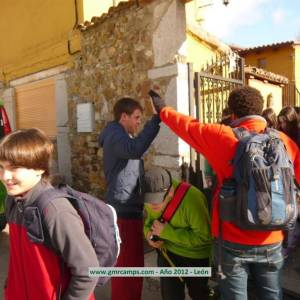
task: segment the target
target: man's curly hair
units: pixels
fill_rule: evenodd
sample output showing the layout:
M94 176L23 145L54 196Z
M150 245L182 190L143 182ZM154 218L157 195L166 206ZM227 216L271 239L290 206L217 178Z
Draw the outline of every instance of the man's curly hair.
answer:
M252 87L246 86L234 89L229 95L228 102L228 106L234 115L239 118L250 115L261 115L263 110L264 101L260 91Z

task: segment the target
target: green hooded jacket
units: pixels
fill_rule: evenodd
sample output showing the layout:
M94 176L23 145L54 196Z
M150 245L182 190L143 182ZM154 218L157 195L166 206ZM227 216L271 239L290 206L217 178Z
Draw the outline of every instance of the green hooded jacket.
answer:
M203 193L193 186L191 186L182 200L171 220L165 226L159 237L164 241L163 247L164 247L171 252L180 256L197 259L207 258L211 256L212 239L210 229L210 217L208 211L206 199ZM146 237L151 228L152 224L155 219L159 219L161 212L156 212L152 210L148 204L145 204L146 218L144 224L144 233ZM173 179L173 185L175 189L178 186L179 182Z

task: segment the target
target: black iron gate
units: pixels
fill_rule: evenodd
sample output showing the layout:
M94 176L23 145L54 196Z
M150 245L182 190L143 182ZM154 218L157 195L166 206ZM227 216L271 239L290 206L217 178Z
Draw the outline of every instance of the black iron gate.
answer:
M223 54L225 55L218 56L204 67L203 67L201 72L194 72L194 91L195 89L194 105L196 108L196 116L202 123L213 123L220 122L223 109L227 106L227 101L230 91L239 86L243 86L245 82L244 71L244 59L235 54Z
M189 105L190 109L190 115L195 116L201 123L216 123L221 121L222 113L223 109L227 107L227 101L229 93L235 88L245 84L244 59L233 53L226 54L217 56L204 66L200 72L193 72L192 65L189 65L189 97L190 101ZM190 166L186 165L182 168L187 170L182 174L186 174L184 179L188 180L193 184L202 190L204 189L202 171L204 168L204 159L191 148L190 153Z

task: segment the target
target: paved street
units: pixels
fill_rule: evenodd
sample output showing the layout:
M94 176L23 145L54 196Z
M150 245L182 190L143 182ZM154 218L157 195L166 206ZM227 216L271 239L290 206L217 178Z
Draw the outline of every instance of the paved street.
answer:
M283 275L283 287L289 293L284 295L284 300L300 299L300 247L298 247L291 256L286 263L284 268ZM8 262L8 255L9 251L8 242L8 228L6 228L5 231L0 233L0 287L3 287L6 275ZM151 278L149 277L144 279L143 293L142 300L161 300L159 288L159 282L157 278ZM110 300L110 284L108 284L103 287L96 289L96 300ZM154 251L145 254L145 266L155 266L155 257L156 255ZM0 300L4 299L1 291L1 295ZM188 297L186 297L186 300L191 299Z
M143 285L143 287L142 300L161 300L159 285L159 281L158 278L146 277L148 278L144 278ZM110 283L105 286L101 288L96 288L95 294L97 300L110 300ZM150 253L145 254L145 266L152 266L150 267L156 266L156 255L153 251ZM191 299L187 298L187 300Z
M0 299L3 300L3 288L6 276L8 263L9 244L8 243L8 227L6 227L5 231L0 233L0 282L1 292ZM144 278L143 294L142 299L145 300L161 300L159 288L159 280L152 278ZM108 284L103 287L97 288L95 292L97 300L110 300L110 284ZM155 262L155 255L153 251L150 255L146 254L145 259L145 264L149 266L154 266Z

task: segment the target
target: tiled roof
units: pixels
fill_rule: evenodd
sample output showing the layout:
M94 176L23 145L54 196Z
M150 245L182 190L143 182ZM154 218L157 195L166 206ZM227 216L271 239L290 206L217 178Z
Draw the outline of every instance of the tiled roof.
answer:
M108 18L112 17L115 13L119 12L119 11L127 9L133 6L142 6L148 3L155 1L156 0L131 0L127 1L124 1L120 2L117 6L113 6L109 8L108 12L103 14L100 16L96 16L92 17L91 21L86 21L82 24L79 24L77 28L83 31L87 30L96 25L103 22Z
M286 84L289 82L288 78L278 74L273 73L257 67L251 66L246 66L245 69L245 73L248 74L255 76L255 77L264 79L269 81Z
M300 45L300 41L284 41L286 42L275 43L267 45L256 46L256 47L245 48L239 51L239 54L243 55L248 53L253 52L264 50L270 48L274 48L272 49L279 48L287 46L296 45Z

